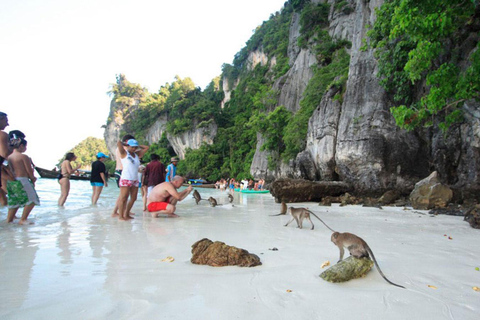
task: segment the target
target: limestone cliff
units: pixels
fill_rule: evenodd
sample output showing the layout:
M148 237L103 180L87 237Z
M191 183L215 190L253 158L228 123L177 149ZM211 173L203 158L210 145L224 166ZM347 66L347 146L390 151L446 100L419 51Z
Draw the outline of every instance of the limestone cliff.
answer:
M325 95L310 119L309 124L306 149L287 165L281 164L275 172L268 171L266 158L268 153L258 148L251 167L251 173L256 177L298 177L314 180L340 180L350 183L357 192L378 193L395 188L407 193L420 178L427 177L431 170L436 169L447 182L463 187L475 188L480 181L479 134L480 113L478 103L466 103L466 122L451 132L446 140L441 132L432 132L432 130L418 130L414 132L407 132L398 128L389 110L391 104L377 77L377 63L372 50L361 52L362 41L365 37L368 25L373 25L375 18L375 9L384 2L380 0L351 0L347 2L350 9L347 13L331 10L329 18L329 34L333 37L347 39L352 43L350 65L346 89L342 102L332 99L336 92L332 89ZM280 93L279 105L284 105L290 110L294 111L298 109L298 102L311 76L310 66L315 63L314 56L306 50L300 50L295 44L298 27L297 18L295 14L291 24L289 56L292 69L275 84ZM258 138L258 145L263 144L262 137ZM333 7L334 1L328 1Z

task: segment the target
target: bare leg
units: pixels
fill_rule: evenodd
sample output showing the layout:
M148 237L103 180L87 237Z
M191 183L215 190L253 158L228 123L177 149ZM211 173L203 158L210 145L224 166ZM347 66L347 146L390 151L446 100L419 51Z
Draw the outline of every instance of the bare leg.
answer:
M92 200L92 204L95 205L96 205L100 195L103 189L103 187L99 186L94 186L93 189Z
M147 211L147 197L148 191L147 187L142 186L142 193L143 207L143 211Z
M165 214L169 217L179 217L179 216L175 214L176 208L174 205L170 204L168 204L165 210L156 211L154 212L150 212L153 218L157 218L159 215L160 214Z
M66 178L63 178L59 180L59 183L61 187L61 195L58 201L58 206L64 206L65 203L69 193L70 187L70 179Z
M119 204L120 196L119 196L116 201L114 209L111 216L114 217L118 217L119 215L118 210L119 212Z
M23 212L22 216L18 223L21 225L25 224L27 223L27 219L29 215L33 208L34 208L35 204L32 203L32 204L25 206ZM32 224L31 222L30 224Z
M7 223L9 223L13 222L13 220L17 211L18 211L18 208L11 208L8 210L7 219Z
M119 220L125 221L128 220L127 202L130 189L129 187L120 187L120 194L118 200L118 202Z
M7 206L7 199L6 194L4 190L0 188L0 204L3 206Z
M126 217L129 219L135 219L129 214L134 214L130 212L137 198L138 192L138 187L130 187L130 193L129 191L130 196L130 200L128 202L127 206Z

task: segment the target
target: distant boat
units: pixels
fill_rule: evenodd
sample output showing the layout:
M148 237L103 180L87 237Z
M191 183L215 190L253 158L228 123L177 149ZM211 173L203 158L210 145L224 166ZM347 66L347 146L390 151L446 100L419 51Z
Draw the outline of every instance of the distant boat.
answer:
M39 175L43 178L58 179L60 172L61 171L49 170L36 166L35 168ZM70 177L71 180L90 180L90 176L91 172L87 171L79 170L79 175L72 174Z

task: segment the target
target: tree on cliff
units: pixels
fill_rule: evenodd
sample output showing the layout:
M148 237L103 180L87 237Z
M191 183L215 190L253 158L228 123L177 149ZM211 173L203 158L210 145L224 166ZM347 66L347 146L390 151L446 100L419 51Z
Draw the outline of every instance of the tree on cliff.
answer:
M78 157L74 164L80 164L82 169L90 169L91 163L97 160L96 156L98 152L101 152L108 155L108 150L105 141L101 139L93 137L88 137L82 141L74 147L66 152L72 152ZM64 159L64 154L57 165L59 167L61 163Z
M410 130L420 125L431 126L436 122L444 132L454 123L462 121L462 104L471 98L480 101L480 45L479 41L480 21L480 5L478 1L470 0L422 0L389 0L384 3L381 8L376 11L377 19L373 27L368 33L371 47L376 48L376 54L379 61L379 75L382 79L381 83L392 96L397 105L391 109L397 123L400 127ZM419 97L417 92L422 92Z

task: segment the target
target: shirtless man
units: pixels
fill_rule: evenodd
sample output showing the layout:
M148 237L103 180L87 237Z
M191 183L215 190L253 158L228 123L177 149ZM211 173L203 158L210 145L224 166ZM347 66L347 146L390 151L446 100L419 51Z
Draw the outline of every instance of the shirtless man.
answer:
M177 189L181 187L185 179L181 176L175 176L171 182L164 182L154 187L149 194L147 200L147 206L148 210L155 219L160 214L165 214L170 217L179 217L175 213L176 207L176 203L183 200L193 189L192 184L186 189L180 192L177 192Z
M8 203L9 207L7 219L8 224L12 222L18 209L23 206L24 208L19 224L25 224L30 213L35 205L39 205L40 204L38 196L35 191L34 184L36 180L31 159L27 156L23 154L26 150L27 145L27 141L22 138L18 144L14 145L14 151L8 158L8 164L15 177L15 180L7 182L8 196Z
M9 173L3 163L11 153L9 149L9 137L7 133L3 131L7 126L9 126L7 114L0 112L0 204L4 206L8 205L7 204L6 191L6 177ZM3 174L3 179L1 178Z

